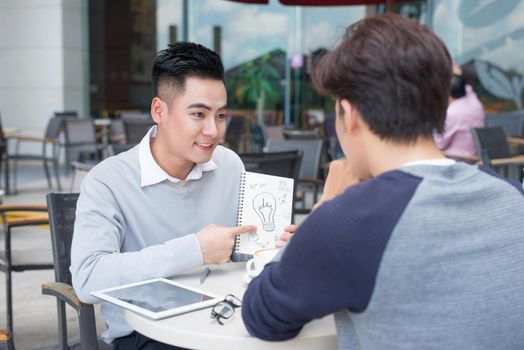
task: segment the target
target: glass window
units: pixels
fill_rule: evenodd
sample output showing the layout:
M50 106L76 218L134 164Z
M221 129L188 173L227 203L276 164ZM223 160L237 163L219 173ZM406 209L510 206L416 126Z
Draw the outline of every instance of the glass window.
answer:
M524 0L491 1L473 0L436 0L432 20L434 30L446 43L454 60L462 66L465 75L474 85L475 89L487 111L523 109L522 95L524 87L524 23L522 19L524 15Z

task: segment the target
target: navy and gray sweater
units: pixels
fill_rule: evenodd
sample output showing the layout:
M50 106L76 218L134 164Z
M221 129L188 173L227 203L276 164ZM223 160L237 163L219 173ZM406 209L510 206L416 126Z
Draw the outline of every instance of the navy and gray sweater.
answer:
M267 265L262 274L251 282L243 298L242 314L247 330L253 335L266 340L284 340L296 336L308 321L335 313L339 349L524 349L524 198L522 189L475 167L460 163L448 166L416 165L389 172L350 188L342 195L324 204L309 216L299 228L279 261Z

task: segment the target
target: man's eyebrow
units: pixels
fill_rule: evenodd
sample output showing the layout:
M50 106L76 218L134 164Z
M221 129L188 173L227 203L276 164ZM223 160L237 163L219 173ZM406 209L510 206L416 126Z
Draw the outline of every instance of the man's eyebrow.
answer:
M203 103L193 103L187 107L188 109L193 108L202 108L207 110L211 110L213 109L209 106ZM219 110L227 110L228 107L227 104L226 104L219 108L217 109Z
M192 104L187 107L188 109L193 108L202 108L207 110L211 110L211 107L203 103L194 103Z

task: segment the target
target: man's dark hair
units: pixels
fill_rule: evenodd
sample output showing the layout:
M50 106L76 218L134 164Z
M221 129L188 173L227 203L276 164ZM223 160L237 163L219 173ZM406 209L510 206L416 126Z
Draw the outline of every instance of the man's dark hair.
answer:
M220 56L213 51L199 44L188 42L178 42L174 44L169 44L167 49L158 52L153 64L152 75L152 92L154 97L162 97L166 98L166 96L159 96L159 91L161 86L165 86L183 91L185 82L188 77L208 78L215 80L219 80L225 83L224 72L224 68Z
M366 18L350 26L341 44L321 59L313 73L313 84L319 92L335 96L338 99L346 99L358 110L370 129L382 139L388 139L399 142L413 142L420 136L432 137L433 131L443 132L448 102L451 76L452 72L450 56L443 42L427 28L412 20L393 14Z
M465 78L461 75L457 75L453 74L450 85L450 96L455 99L463 97L466 95L466 82Z

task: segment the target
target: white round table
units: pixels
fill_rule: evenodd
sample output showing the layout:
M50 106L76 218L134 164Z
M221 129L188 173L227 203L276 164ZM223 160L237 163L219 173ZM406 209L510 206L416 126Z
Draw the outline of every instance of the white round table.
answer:
M210 318L211 308L200 310L156 321L127 310L124 311L126 319L131 327L138 332L146 336L161 342L190 349L211 350L221 350L244 349L254 350L261 349L299 349L303 350L314 349L337 349L336 333L334 319L332 315L308 323L296 338L282 342L269 342L257 339L249 335L243 324L240 309L236 309L235 314L229 319L224 321L224 326L219 325L216 321ZM242 299L246 286L242 279L245 272L245 263L230 263L218 266L211 266L211 272L205 282L200 286L199 280L204 268L200 268L183 275L176 276L173 280L224 296L230 293Z

